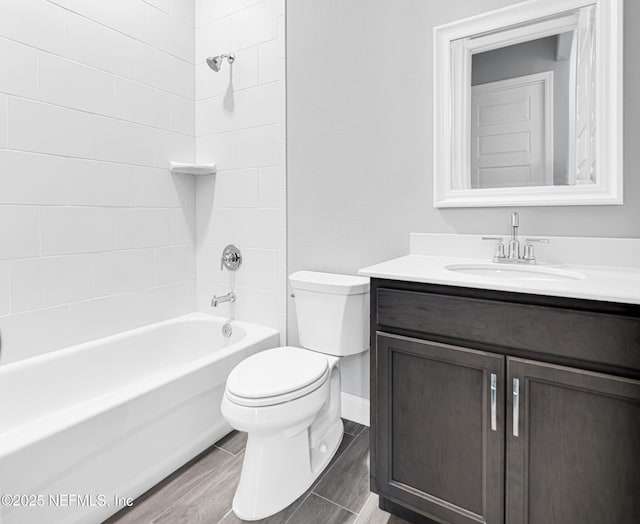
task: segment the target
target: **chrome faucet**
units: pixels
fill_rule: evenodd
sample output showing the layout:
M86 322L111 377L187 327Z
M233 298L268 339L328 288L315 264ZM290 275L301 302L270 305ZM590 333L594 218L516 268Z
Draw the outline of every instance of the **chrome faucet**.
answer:
M520 255L520 243L518 239L519 219L518 212L513 212L511 218L511 238L508 245L508 255L505 255L505 249L504 242L502 237L482 237L482 240L496 240L495 252L492 260L496 263L519 264L537 264L535 256L533 243L549 243L549 239L533 239L529 238L525 239L524 251L522 258Z
M226 302L231 302L231 303L235 302L236 298L236 296L234 292L230 292L225 295L221 296L214 296L211 301L211 307L216 307L220 304Z
M519 216L517 212L513 212L511 216L511 239L509 242L509 251L508 258L512 260L520 259L520 244L518 240Z

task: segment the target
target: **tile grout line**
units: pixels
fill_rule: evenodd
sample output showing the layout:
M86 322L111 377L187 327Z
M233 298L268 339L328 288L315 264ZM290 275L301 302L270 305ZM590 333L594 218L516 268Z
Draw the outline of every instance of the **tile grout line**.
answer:
M204 473L200 479L193 483L192 488L194 488L200 485L219 474L221 469L226 466L229 466L236 456L231 454L225 450L223 450L214 445L214 447L222 451L226 454L231 456L224 463L220 465L216 468L211 471ZM171 509L180 503L180 500L176 500L158 514L157 518L165 514ZM224 515L223 517L217 524L223 520L232 510L231 507Z
M312 493L313 492L309 492L300 503L292 513L285 521L284 524L288 524L292 521L291 520L306 501Z
M213 447L216 447L214 448L218 449L231 457L236 457L237 455L238 454L233 454L233 453L225 449L218 446L219 445L214 444ZM243 449L244 451L244 448Z
M311 495L312 494L316 496L321 499L322 499L340 508L357 517L359 513L356 513L349 509L333 501L325 497L314 492L313 492L309 494Z
M219 524L224 521L225 518L233 511L231 507L228 512L218 521L217 520L217 524Z

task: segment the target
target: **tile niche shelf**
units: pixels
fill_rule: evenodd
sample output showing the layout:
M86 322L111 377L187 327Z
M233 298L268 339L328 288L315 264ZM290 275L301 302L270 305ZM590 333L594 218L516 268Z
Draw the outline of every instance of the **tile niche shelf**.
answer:
M191 164L175 162L170 162L170 172L173 174L186 174L198 176L211 175L216 173L217 169L217 163L199 164Z

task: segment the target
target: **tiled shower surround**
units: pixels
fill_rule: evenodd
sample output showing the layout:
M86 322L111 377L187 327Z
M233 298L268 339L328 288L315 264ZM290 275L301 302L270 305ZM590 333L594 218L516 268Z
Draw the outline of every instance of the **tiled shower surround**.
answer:
M208 311L212 294L227 294L232 283L238 299L234 304L223 304L217 308L216 314L228 315L232 311L237 318L275 328L285 334L286 290L285 105L285 16L285 0L198 0L196 14L196 155L198 162L218 162L217 178L201 178L197 181L196 229L197 299L199 311ZM235 274L219 271L221 250L231 242L242 249L244 259L242 269ZM213 73L203 60L207 55L226 53L231 50L237 58L231 67L225 61L219 73Z
M2 0L0 8L0 364L7 363L207 307L209 293L227 291L233 277L238 297L235 317L280 328L284 317L284 210L280 210L284 192L284 133L283 48L277 26L284 23L283 2L164 0ZM193 162L197 160L218 162L220 173L197 181L189 175L170 175L169 161ZM219 245L232 241L244 251L246 264L238 275L219 274ZM231 51L238 56L231 75L228 66L215 73L204 66L204 57ZM232 24L246 29L229 35Z

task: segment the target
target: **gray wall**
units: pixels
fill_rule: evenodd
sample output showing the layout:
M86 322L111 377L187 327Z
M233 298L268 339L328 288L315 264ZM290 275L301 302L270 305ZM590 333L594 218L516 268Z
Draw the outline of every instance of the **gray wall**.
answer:
M517 209L521 216L521 230L524 235L546 235L640 237L640 146L640 105L634 99L640 91L640 2L625 2L625 206L435 209L432 204L432 27L510 4L516 0L449 0L442 2L419 0L293 0L287 1L287 127L288 197L288 272L305 269L352 273L364 266L408 253L408 232L471 233L508 233L510 212ZM290 342L295 344L294 315L289 314ZM348 379L344 389L356 391Z
M472 62L472 85L476 85L508 79L530 74L553 71L553 146L554 184L559 185L568 183L568 151L570 83L570 60L556 60L558 35L554 35L473 55Z

